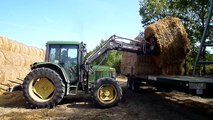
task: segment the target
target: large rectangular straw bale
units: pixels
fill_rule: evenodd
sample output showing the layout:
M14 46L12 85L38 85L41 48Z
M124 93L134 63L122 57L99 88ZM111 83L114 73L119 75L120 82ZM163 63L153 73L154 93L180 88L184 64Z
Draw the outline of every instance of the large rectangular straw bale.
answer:
M24 78L26 75L30 70L30 65L34 63L35 62L40 62L44 61L44 50L37 48L28 46L13 40L7 38L3 36L0 36L0 83L8 83L8 80L12 80L14 81L18 80L16 78L24 79Z
M127 75L131 73L134 74L136 69L135 70L135 66L137 59L137 55L133 53L125 52L122 53L121 68L121 73L126 74Z
M159 69L157 68L155 63L153 59L153 57L149 56L139 56L138 55L136 64L135 66L136 70L135 74L138 75L142 75L153 74L157 74L159 73Z

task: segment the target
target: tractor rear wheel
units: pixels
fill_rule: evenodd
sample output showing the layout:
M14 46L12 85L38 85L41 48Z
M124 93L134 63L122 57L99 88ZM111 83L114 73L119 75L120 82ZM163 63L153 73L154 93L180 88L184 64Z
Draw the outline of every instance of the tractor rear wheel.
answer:
M94 101L96 106L99 107L105 108L110 107L117 105L120 100L121 100L122 96L122 91L121 87L118 83L118 82L113 79L109 78L102 78L98 80L97 81L95 84L93 92Z
M47 68L35 68L37 69L33 69L25 78L23 84L23 95L25 99L27 105L31 108L51 108L58 104L63 98L65 93L65 86L60 76L54 70Z

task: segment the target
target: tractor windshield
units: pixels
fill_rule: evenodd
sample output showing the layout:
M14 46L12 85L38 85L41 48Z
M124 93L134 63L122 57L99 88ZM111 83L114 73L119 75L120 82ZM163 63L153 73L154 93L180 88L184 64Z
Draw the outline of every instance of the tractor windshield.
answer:
M78 46L76 45L50 45L49 54L50 52L49 57L49 62L53 62L54 63L59 64L64 68L66 72L69 77L70 80L74 80L78 78L76 78L77 70L77 66L78 62L77 64L78 52Z

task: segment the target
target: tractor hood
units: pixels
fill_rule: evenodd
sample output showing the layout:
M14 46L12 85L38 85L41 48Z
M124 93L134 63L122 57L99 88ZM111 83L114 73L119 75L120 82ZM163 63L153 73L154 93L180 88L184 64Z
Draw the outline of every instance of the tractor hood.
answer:
M92 71L89 77L89 82L92 83L93 83L98 80L98 79L108 77L106 78L111 78L115 79L116 75L115 68L109 67L111 66L105 66L96 65L92 66Z

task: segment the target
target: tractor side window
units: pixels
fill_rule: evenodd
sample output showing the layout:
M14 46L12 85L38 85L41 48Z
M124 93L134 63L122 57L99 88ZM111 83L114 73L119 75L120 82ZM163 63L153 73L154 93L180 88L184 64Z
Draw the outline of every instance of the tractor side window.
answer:
M61 52L61 60L60 62L63 66L67 72L70 79L72 80L76 79L77 75L78 71L77 73L77 61L78 55L77 57L78 53L78 46L71 45L73 46L68 45L64 45L63 47L62 45Z
M69 68L77 65L77 45L75 48L75 46L71 46L73 47L67 48L68 47L61 48L61 61L60 61L64 66L64 67L68 69Z
M69 49L68 53L68 57L70 60L72 66L75 65L77 65L77 49Z
M52 46L50 50L49 58L49 62L58 63L59 63L59 55L60 51L59 47L55 46Z
M66 48L62 48L61 51L61 59L60 63L64 65L65 64L69 64L66 62L70 61L68 59L68 49Z

